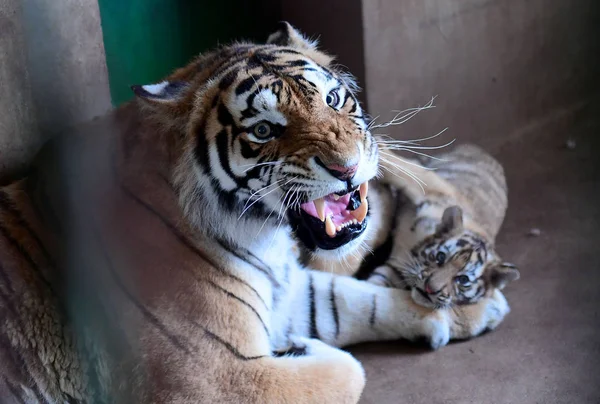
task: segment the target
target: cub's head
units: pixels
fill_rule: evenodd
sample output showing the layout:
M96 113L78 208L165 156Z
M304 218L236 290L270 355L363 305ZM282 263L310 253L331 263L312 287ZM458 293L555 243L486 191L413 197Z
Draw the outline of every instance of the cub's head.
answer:
M301 241L312 251L343 250L358 244L368 222L367 182L377 174L378 147L368 130L364 114L355 96L356 86L351 76L332 65L332 59L287 23L283 24L263 45L241 43L223 47L201 56L160 83L133 87L149 120L156 122L171 139L175 156L174 182L187 215L202 229L226 237L237 237L241 229L254 232L243 237L254 237L261 232L290 224Z
M412 298L419 304L429 307L448 307L448 306L474 303L494 288L502 289L510 282L519 279L519 272L513 264L500 261L489 242L479 235L463 228L462 210L458 207L454 206L446 209L435 233L413 248L407 261L398 265L407 284L412 290Z

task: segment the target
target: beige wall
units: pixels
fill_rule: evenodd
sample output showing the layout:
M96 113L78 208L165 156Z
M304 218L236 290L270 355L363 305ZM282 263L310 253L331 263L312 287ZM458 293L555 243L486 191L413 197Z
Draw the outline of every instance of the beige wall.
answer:
M281 0L281 18L291 23L309 37L318 39L321 48L335 55L337 62L345 66L357 79L360 86L365 88L365 55L363 47L363 22L362 9L363 5L361 0ZM361 101L366 102L365 93L360 94Z
M600 45L598 28L599 16L597 0L450 0L443 1L398 0L363 1L366 78L370 114L390 118L390 110L407 108L426 103L431 96L438 95L436 109L425 112L408 123L385 132L404 139L421 137L435 133L446 126L451 127L442 140L456 138L460 141L474 141L490 148L500 144L505 136L518 136L521 128L547 118L553 113L578 105L598 91Z
M0 87L3 91L0 100L0 181L22 172L45 138L75 124L105 113L110 107L110 98L98 9L97 0L64 0L58 1L36 0L0 0Z

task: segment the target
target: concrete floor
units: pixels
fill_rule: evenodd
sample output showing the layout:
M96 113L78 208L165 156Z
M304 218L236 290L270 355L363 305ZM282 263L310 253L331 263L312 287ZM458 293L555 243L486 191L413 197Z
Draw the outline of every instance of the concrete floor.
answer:
M509 212L498 239L498 251L503 257L519 266L522 278L508 287L505 293L512 310L503 324L494 332L466 342L451 344L435 353L406 343L370 344L355 347L351 350L365 366L368 381L361 403L370 404L402 403L455 404L473 403L482 404L596 404L600 402L597 364L600 357L600 292L600 254L598 248L600 234L600 102L596 102L569 113L564 113L506 136L492 151L505 166L509 188ZM539 237L527 235L533 227L541 230ZM564 145L568 139L574 139L575 149L569 149Z

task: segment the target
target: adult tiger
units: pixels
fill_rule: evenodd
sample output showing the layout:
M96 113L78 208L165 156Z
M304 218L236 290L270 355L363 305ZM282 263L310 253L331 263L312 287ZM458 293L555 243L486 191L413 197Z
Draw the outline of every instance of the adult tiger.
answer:
M87 128L85 137L68 138L45 151L33 177L1 190L0 216L1 395L4 401L25 402L195 403L200 402L322 402L341 403L357 401L364 385L364 370L352 356L336 347L364 341L424 337L436 348L447 343L458 326L443 315L412 304L407 292L304 268L295 260L292 222L300 238L323 250L348 255L361 243L369 224L366 183L376 174L378 153L353 90L352 78L336 70L328 57L285 22L265 45L235 44L206 53L159 84L133 87L138 100ZM497 320L503 301L485 298L479 324ZM343 204L352 205L351 213L344 213ZM319 220L325 211L330 219Z

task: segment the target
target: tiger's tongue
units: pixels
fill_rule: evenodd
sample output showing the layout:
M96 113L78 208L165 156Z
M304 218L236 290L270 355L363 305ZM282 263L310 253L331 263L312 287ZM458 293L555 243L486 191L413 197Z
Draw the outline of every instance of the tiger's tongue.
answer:
M368 183L366 182L359 186L360 200L360 206L354 210L349 210L348 207L353 191L342 196L331 194L313 201L302 204L301 207L306 213L320 220L325 223L325 229L328 236L333 238L345 223L349 223L355 220L360 224L365 219L368 208L368 203L366 199L368 188Z

